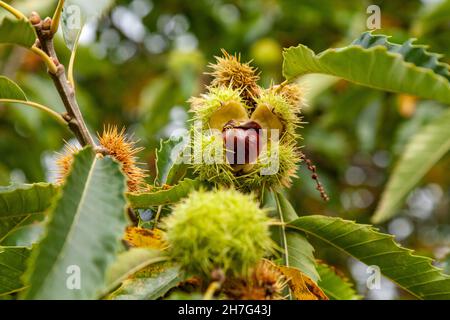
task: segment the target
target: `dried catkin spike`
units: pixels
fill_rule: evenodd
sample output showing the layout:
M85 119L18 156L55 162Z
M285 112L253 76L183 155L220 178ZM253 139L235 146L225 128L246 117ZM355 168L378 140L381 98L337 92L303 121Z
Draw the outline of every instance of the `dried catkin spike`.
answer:
M259 76L256 69L249 65L251 63L241 63L240 59L240 55L231 55L223 49L222 50L223 57L216 57L216 63L208 66L214 70L210 73L214 78L211 83L211 87L221 87L219 86L229 87L242 91L241 95L245 102L251 106L255 105L254 99L259 96L260 89L257 83Z
M321 196L324 201L329 201L330 199L325 190L323 186L319 180L316 167L309 158L307 158L302 152L301 157L301 159L307 164L307 168L312 172L311 178L315 181L317 186L316 188L320 193Z

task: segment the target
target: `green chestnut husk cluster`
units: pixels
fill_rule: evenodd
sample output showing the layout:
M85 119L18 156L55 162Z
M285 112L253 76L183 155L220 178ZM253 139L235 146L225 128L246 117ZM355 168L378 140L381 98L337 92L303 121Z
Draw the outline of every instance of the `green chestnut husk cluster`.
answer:
M191 110L195 121L201 121L202 127L201 148L191 146L195 157L200 158L199 151L203 154L216 150L225 150L223 162L217 163L203 163L194 162L193 169L200 179L221 186L232 186L239 190L246 192L260 189L265 187L276 189L289 186L296 172L300 160L300 151L297 142L300 137L296 130L301 123L300 113L302 102L302 91L296 84L286 84L276 85L269 88L261 88L257 83L259 78L255 70L247 63L241 63L239 58L228 54L224 51L224 57L218 57L216 64L211 65L213 79L207 88L207 92L198 97L190 98ZM245 135L247 127L259 128L268 130L265 136L257 135L257 139L263 139L263 148L258 147L256 160L233 163L228 155L237 151L226 149L226 139L251 139L255 137ZM223 132L223 136L211 135L212 130ZM278 130L278 137L272 136L272 130Z
M245 194L233 189L221 189L212 191L199 190L191 193L189 197L174 206L172 213L164 221L166 232L166 241L169 245L168 252L174 262L178 263L188 274L199 276L208 280L214 270L220 270L226 277L245 276L268 254L273 254L274 244L271 238L269 229L271 221L265 210L260 208L252 194Z

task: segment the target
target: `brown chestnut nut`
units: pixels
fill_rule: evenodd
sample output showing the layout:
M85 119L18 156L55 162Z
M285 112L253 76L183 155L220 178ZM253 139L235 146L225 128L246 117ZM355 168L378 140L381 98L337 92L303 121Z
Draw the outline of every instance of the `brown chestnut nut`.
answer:
M261 127L256 121L248 121L242 124L237 124L233 121L229 121L224 127L222 134L226 151L226 158L229 164L234 165L238 165L254 163L258 157L261 149L260 147Z

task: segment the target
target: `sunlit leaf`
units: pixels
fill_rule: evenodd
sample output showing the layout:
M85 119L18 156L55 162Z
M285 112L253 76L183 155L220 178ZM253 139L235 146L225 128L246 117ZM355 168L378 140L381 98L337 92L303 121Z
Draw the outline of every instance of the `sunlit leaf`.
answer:
M447 78L435 73L432 69L419 66L407 61L401 53L391 52L385 45L378 45L368 48L353 44L346 47L334 49L329 49L319 54L315 54L312 50L303 45L284 50L283 74L287 80L291 80L306 74L317 73L337 76L349 81L362 85L383 90L409 94L440 101L446 103L450 103L450 83Z
M444 77L448 80L450 80L450 72L449 65L438 60L443 56L439 54L433 53L427 51L427 46L414 44L415 39L411 39L400 45L400 44L393 43L388 41L389 37L384 35L373 34L370 32L364 32L358 39L354 40L352 44L361 46L364 48L371 48L377 46L383 46L387 48L389 52L401 54L406 62L410 62L419 67L430 69L435 73Z
M412 251L401 247L393 241L394 236L381 233L371 226L357 223L333 217L315 215L301 217L291 222L287 226L293 229L308 233L338 248L370 266L374 265L378 267L383 275L419 299L450 299L450 277L442 273L440 269L433 266L430 258L414 255Z
M199 188L201 184L198 180L184 179L178 184L174 186L169 187L168 189L162 188L155 191L143 193L127 193L127 197L131 207L136 208L149 208L155 206L164 205L177 202L188 195L192 191Z

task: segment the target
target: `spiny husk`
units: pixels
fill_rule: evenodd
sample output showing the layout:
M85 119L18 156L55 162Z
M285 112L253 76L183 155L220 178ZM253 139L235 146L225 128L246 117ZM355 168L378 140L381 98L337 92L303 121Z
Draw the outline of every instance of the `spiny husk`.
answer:
M241 96L248 105L253 106L256 98L259 96L260 88L257 84L259 77L257 70L250 65L250 62L244 63L240 62L240 55L231 55L223 49L222 50L223 57L216 57L216 63L208 65L214 70L210 73L213 77L211 84L212 87L221 87L219 86L231 87L242 91Z
M117 126L108 126L104 128L103 133L98 135L100 144L107 150L109 154L122 164L122 169L127 178L128 191L134 192L147 189L148 187L145 181L147 175L145 170L139 167L136 157L137 153L144 149L136 146L136 142L127 137L125 133L125 128L122 128L119 132Z
M223 124L233 119L233 115L234 114L228 114L221 112L224 106L229 103L234 103L241 110L235 110L234 115L239 114L240 120L248 119L248 111L249 107L245 104L240 94L240 91L232 88L230 86L226 87L210 87L208 93L203 94L199 97L192 97L189 101L191 105L191 109L190 110L194 115L193 119L197 121L201 121L204 129L210 128L211 117L223 117ZM215 128L221 130L223 128Z
M209 87L207 93L190 100L191 110L194 114L194 120L201 120L206 133L202 133L205 138L208 134L208 129L218 129L220 133L227 123L243 124L247 121L254 121L263 129L267 129L267 150L259 154L257 162L253 164L237 165L230 166L224 157L219 163L193 163L194 171L200 178L218 185L232 186L243 191L250 191L257 190L264 186L278 188L290 185L291 179L295 174L300 158L297 141L302 137L296 132L301 123L300 113L302 102L302 89L296 84L284 84L266 89L262 89L256 85L258 78L256 70L247 63L240 63L240 56L232 56L223 50L223 57L216 57L217 63L212 65L214 78ZM270 166L270 145L279 144L279 171L264 176L263 171ZM212 138L208 137L202 141L200 151L204 152L212 149L223 150L223 139L219 137ZM273 134L271 130L278 130L279 140L273 139ZM193 147L194 153L198 154L200 148Z
M236 176L236 184L240 189L245 191L258 190L265 186L276 190L281 188L290 186L292 178L296 177L297 165L301 162L299 148L293 143L284 143L280 141L278 145L278 160L279 166L277 172L274 174L262 174L263 169L269 169L272 164L271 160L271 155L272 149L270 145L259 155L258 160L252 169L248 172L244 174Z
M56 163L56 184L63 184L65 181L70 171L73 161L74 156L80 149L79 147L66 143L64 147L63 153L58 153L55 163Z
M209 278L213 270L220 269L228 276L244 276L267 254L273 252L274 245L270 237L269 225L270 221L265 211L259 205L251 194L244 194L232 189L221 189L212 191L206 191L202 190L193 192L185 199L174 206L172 214L165 219L163 223L166 229L166 240L169 245L168 253L174 261L180 264L184 270L191 274Z
M101 135L98 135L101 146L106 149L106 152L122 164L122 169L127 178L128 191L134 192L148 190L148 185L144 182L147 175L145 170L139 167L135 155L144 148L135 148L136 142L132 140L125 135L125 128L119 131L116 126L107 126ZM64 183L70 171L74 154L80 150L81 148L66 144L63 153L58 155L56 160L57 170L57 183L62 184Z
M299 114L304 103L304 101L302 89L297 83L290 83L292 84L288 84L281 87L280 93L291 106L293 112L297 114Z
M267 106L270 111L278 117L283 125L283 130L280 135L286 134L290 138L295 140L299 137L296 132L297 127L300 125L301 119L299 116L300 107L295 107L287 100L286 96L278 92L275 88L271 88L263 91L258 99L256 101L258 110L258 106Z
M246 165L247 170L238 172L226 161L224 152L222 155L222 162L206 163L203 161L200 163L193 163L194 173L202 180L210 182L218 186L232 186L241 191L247 192L260 189L265 186L277 189L290 186L292 178L296 176L297 166L300 162L300 150L293 141L289 142L282 138L279 142L275 142L278 146L272 148L271 141L261 152L255 164ZM200 159L198 152L206 153L210 155L216 155L214 151L217 150L224 151L224 145L223 140L217 136L204 135L202 141L202 148L193 148L196 159ZM278 160L278 170L269 174L263 174L264 170L268 170L274 164L272 160ZM271 153L276 151L276 155Z
M223 291L228 299L237 300L279 300L284 299L283 292L287 284L287 280L281 272L270 262L266 260L262 260L248 277L234 278L227 278L223 286Z

